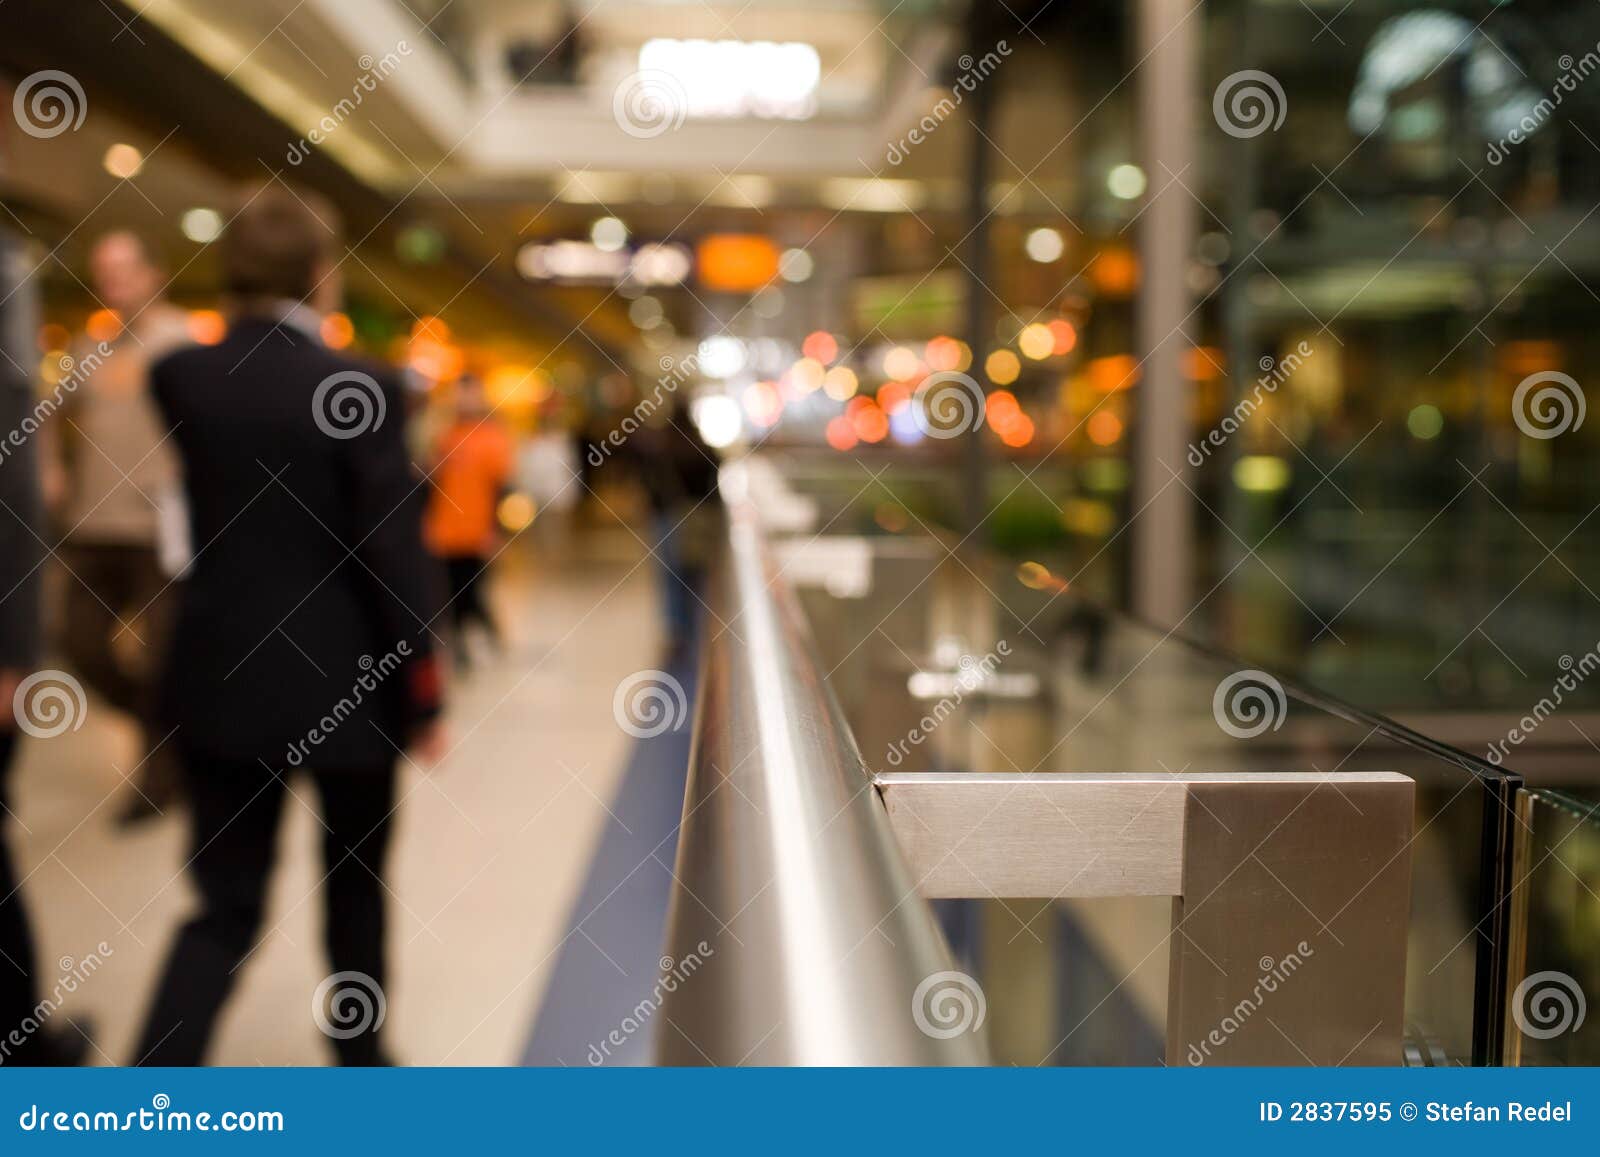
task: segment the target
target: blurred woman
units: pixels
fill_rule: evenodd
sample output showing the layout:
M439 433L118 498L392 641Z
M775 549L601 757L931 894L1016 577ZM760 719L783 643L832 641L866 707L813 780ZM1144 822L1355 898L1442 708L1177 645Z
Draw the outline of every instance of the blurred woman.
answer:
M481 381L465 376L456 385L454 420L438 437L433 449L432 491L424 522L425 538L430 551L444 563L449 589L451 615L455 628L455 658L459 667L468 665L466 629L475 622L495 645L501 637L481 591L481 581L498 543L497 508L514 466L513 446L509 435L493 416Z

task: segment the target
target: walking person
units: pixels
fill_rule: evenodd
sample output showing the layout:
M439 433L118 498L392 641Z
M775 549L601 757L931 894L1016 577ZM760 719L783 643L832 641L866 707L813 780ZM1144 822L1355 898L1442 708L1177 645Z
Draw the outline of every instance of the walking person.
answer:
M642 428L628 445L649 503L654 541L652 550L657 563L666 638L665 660L669 665L681 661L687 654L694 635L706 567L720 535L722 509L717 494L718 460L694 424L690 409L682 399L676 399L664 426Z
M320 343L320 312L338 303L332 210L313 195L274 183L256 191L232 219L218 246L233 319L221 344L178 351L153 367L152 387L181 454L196 550L178 621L162 702L178 733L192 820L190 870L200 910L181 929L167 959L134 1059L151 1066L200 1064L236 974L257 943L289 772L308 769L320 801L326 948L332 975L319 992L337 999L355 986L380 1008L386 979L384 863L397 802L397 765L409 745L426 761L439 755L440 681L426 625L438 601L420 534L421 484L405 449L400 382L389 369L343 357ZM338 1004L316 1016L342 1064L385 1064L376 1014L350 1026Z
M115 338L96 349L87 341L77 348L80 379L48 427L45 468L46 493L66 532L60 553L68 572L65 592L63 649L70 666L111 706L130 715L141 728L141 748L131 790L117 817L124 824L158 815L174 801L180 775L156 718L157 682L170 631L174 572L162 562L162 534L181 513L176 457L148 391L148 369L155 360L189 342L186 314L163 299L166 273L148 244L130 231L101 236L91 249L89 275L98 299L116 313L123 326Z
M453 650L458 667L469 666L466 630L476 623L493 645L501 642L498 628L483 596L481 581L495 552L498 537L497 508L513 470L514 458L511 438L492 414L481 381L465 376L456 385L454 421L439 435L434 447L431 475L433 486L424 524L427 547L445 564L454 629Z

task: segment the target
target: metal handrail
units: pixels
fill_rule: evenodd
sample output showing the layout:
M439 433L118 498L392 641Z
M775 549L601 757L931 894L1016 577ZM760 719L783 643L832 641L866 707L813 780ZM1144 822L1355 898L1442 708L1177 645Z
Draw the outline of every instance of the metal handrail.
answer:
M740 485L736 466L723 474L728 514L727 548L713 598L716 612L705 654L668 925L657 1058L661 1064L854 1065L983 1064L987 1058L980 1035L952 1035L913 1011L928 983L952 968L947 947L902 858L881 800L825 677L795 595L782 577L764 538L758 512Z

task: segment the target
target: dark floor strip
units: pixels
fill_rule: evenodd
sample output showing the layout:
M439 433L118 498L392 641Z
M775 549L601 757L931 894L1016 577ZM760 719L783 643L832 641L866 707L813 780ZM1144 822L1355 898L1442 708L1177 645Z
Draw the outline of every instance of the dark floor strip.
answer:
M560 950L521 1062L526 1065L637 1065L649 1063L654 1035L649 999L658 978L666 915L688 764L691 727L687 718L677 730L635 742L599 845L569 917L568 937ZM695 671L692 661L682 660L667 670L684 687L689 705L695 702Z

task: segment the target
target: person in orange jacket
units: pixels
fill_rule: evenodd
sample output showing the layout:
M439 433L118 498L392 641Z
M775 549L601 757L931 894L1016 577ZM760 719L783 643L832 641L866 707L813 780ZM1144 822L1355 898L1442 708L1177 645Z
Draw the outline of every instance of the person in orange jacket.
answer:
M454 421L440 434L433 448L433 487L424 522L425 540L430 550L443 561L447 572L457 663L467 664L465 632L474 622L497 644L500 634L482 595L481 580L497 547L497 506L513 470L513 448L510 436L492 415L482 382L464 376L456 386Z

